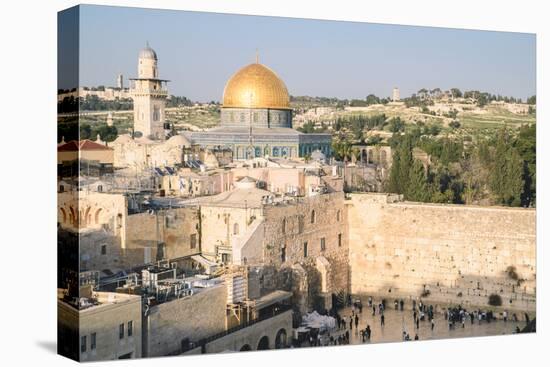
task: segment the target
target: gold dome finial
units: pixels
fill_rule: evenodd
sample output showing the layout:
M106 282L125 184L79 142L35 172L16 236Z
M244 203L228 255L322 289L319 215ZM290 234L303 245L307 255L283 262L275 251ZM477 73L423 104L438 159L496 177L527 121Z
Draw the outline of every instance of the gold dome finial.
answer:
M256 50L256 64L259 64L259 53L257 47Z

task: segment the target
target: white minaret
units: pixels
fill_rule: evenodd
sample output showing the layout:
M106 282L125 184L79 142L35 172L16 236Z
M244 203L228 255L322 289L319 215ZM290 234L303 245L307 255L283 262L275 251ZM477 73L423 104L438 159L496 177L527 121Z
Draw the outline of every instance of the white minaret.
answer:
M164 125L165 119L165 105L167 96L166 83L169 80L163 80L158 78L157 56L155 51L148 45L140 51L138 62L138 77L133 79L134 83L131 93L134 103L134 133L140 132L142 136L154 139L161 140L165 139Z

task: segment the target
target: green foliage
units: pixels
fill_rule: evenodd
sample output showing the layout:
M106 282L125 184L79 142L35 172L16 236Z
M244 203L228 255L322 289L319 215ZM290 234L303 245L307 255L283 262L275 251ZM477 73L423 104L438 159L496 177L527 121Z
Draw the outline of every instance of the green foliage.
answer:
M411 168L413 164L412 150L413 146L413 137L408 134L401 137L394 136L391 141L393 150L393 160L387 185L386 190L393 193L404 194L407 190L408 184L409 186Z
M102 140L107 142L111 142L115 140L118 135L117 127L113 126L109 126L106 124L98 124L92 126L88 124L80 124L80 134L79 139L81 140L87 139L94 140L96 139L98 134L99 134ZM67 137L65 137L65 138L67 142ZM76 137L73 139L78 139Z
M404 194L406 199L439 203L493 204L512 206L535 206L536 198L536 130L534 125L524 125L516 134L504 128L495 135L465 139L454 137L439 138L431 135L429 129L418 127L410 130L404 135L395 134L389 140L393 153L393 162L385 188L389 192ZM413 148L419 148L430 156L429 168L426 173L421 163L413 159L412 152ZM463 140L469 140L468 146L464 144Z
M175 107L192 106L193 102L186 97L184 96L177 96L171 95L166 101L166 107Z
M393 117L389 122L389 130L394 133L404 131L405 127L405 123L402 121L400 117Z
M452 129L456 129L460 128L461 125L459 121L457 120L453 120L453 121L449 123L449 127L454 128Z
M450 91L453 98L458 98L462 97L462 92L457 88L451 88Z
M522 198L521 200L523 206L534 206L536 199L536 124L525 125L520 128L519 135L515 143L515 147L523 161L523 178L524 182Z
M426 202L430 200L431 196L427 179L427 176L423 165L419 160L414 160L409 170L408 184L404 191L405 195L405 199L409 200L414 201Z
M350 161L352 157L353 152L352 149L352 145L349 141L341 139L334 139L332 143L332 150L336 159L342 161Z
M96 95L88 95L84 98L79 98L80 110L85 111L106 111L111 110L115 111L124 110L131 110L133 107L133 102L131 98L118 99L118 98L112 101L106 100L100 98Z
M497 203L510 206L519 206L521 203L521 197L523 190L523 163L519 154L515 148L511 145L510 137L507 130L503 129L499 134L497 139L489 184L494 195Z

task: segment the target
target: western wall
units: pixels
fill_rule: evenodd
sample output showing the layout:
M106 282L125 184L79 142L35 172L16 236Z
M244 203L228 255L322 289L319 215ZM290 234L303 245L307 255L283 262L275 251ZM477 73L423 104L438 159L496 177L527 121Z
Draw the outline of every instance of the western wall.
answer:
M536 305L536 213L534 209L428 204L403 202L398 195L380 194L351 194L348 200L349 254L351 273L351 293L386 298L391 304L396 297L407 300L423 298L426 303L462 305L466 307L488 307L490 296L495 294L501 297L503 309L534 312Z

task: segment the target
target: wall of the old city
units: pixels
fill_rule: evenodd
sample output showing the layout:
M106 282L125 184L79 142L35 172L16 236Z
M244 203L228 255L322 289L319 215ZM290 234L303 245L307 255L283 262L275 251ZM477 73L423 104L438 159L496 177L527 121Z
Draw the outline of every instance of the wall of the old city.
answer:
M151 307L145 318L144 327L146 331L144 338L145 356L154 357L177 353L181 350L183 340L188 338L190 342L197 342L201 339L225 330L226 324L226 307L227 293L225 283L204 289L194 295L170 301Z
M314 306L316 299L321 293L336 294L342 291L347 292L349 288L349 271L347 221L347 212L344 205L344 193L335 193L315 196L303 199L299 205L291 204L265 207L264 212L265 220L264 247L264 264L272 267L285 269L299 264L307 273L307 284L293 290L298 292L306 293L298 298L308 295L306 303L310 309ZM321 257L327 258L329 265L326 272L320 271L317 259ZM329 287L322 289L323 279ZM307 243L307 257L304 251L304 243ZM321 244L324 237L324 250ZM313 224L312 219L313 212L315 217Z
M303 199L299 205L293 204L273 206L268 206L264 208L265 224L264 247L264 264L279 267L285 265L289 266L298 263L315 266L317 257L323 256L330 261L332 273L332 283L335 289L347 289L347 256L348 252L347 213L345 209L343 193L335 193L315 196ZM304 256L304 245L307 241L307 256ZM324 251L321 246L323 237L325 244ZM285 254L284 262L282 261L283 245ZM312 224L312 212L316 216Z
M536 222L535 210L518 208L483 207L410 203L399 201L397 196L390 196L383 194L352 194L348 204L348 208L351 278L351 289L353 293L378 295L391 299L395 297L420 297L427 290L426 302L458 303L487 307L489 294L500 294L505 308L527 310L535 310ZM519 281L505 270L514 268Z

